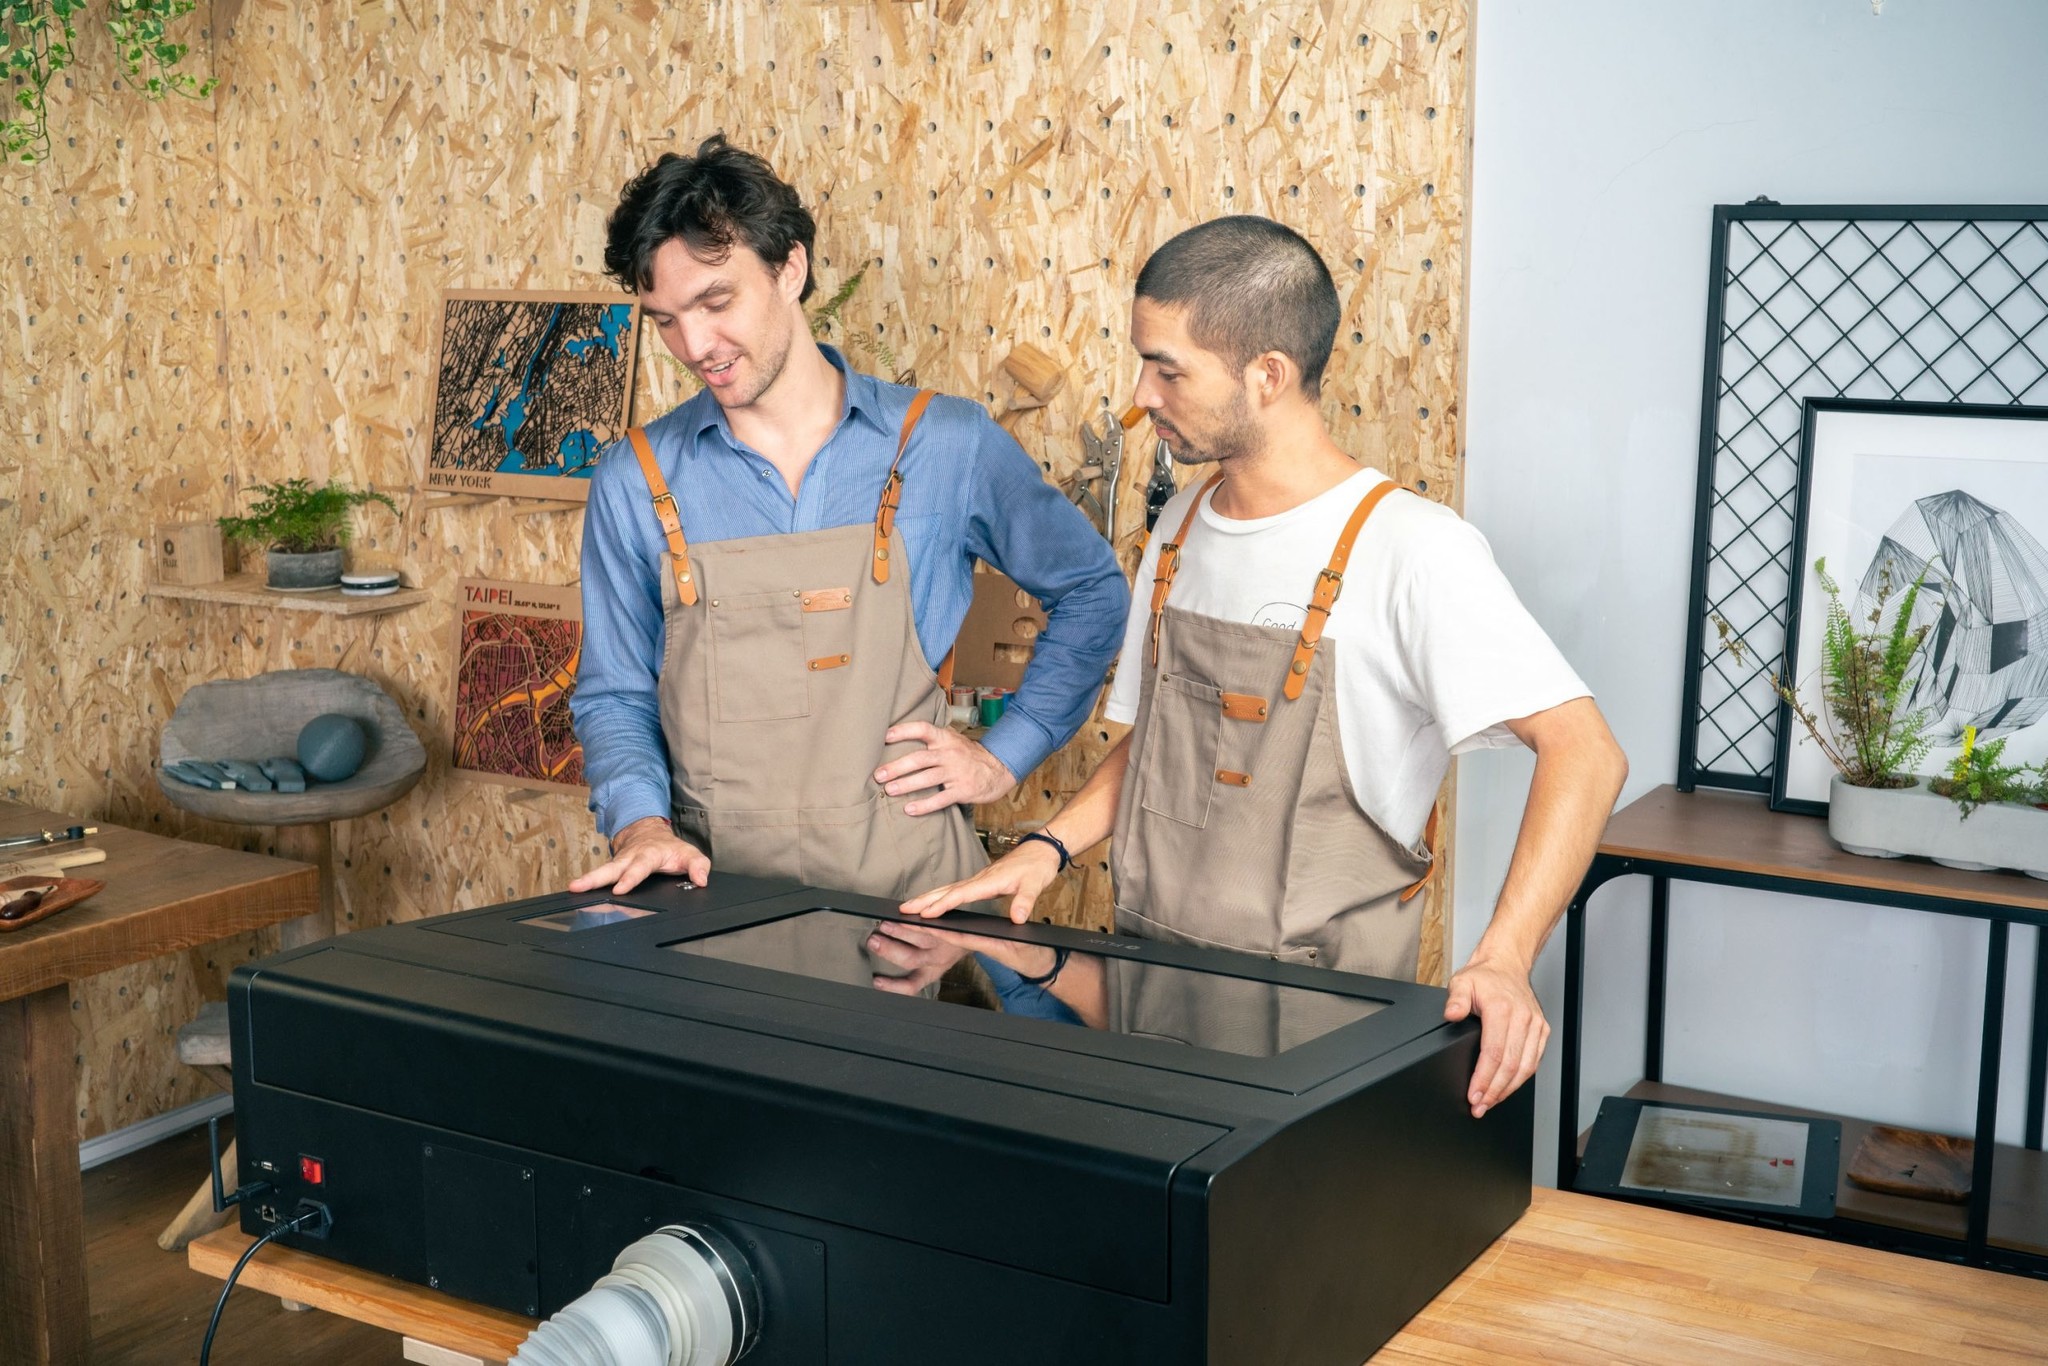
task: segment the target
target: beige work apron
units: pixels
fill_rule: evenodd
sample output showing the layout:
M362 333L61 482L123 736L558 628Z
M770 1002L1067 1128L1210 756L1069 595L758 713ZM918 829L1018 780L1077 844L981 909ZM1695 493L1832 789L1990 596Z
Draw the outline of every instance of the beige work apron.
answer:
M1174 541L1162 546L1154 588L1152 639L1112 844L1117 930L1138 936L1241 951L1290 962L1413 981L1419 955L1421 901L1412 899L1431 869L1434 816L1422 848L1410 849L1381 829L1356 798L1345 762L1336 702L1334 658L1316 648L1339 590L1352 542L1392 483L1382 483L1362 500L1317 582L1300 632L1225 621L1170 606L1167 602L1182 547L1218 474L1198 493ZM1160 993L1150 1004L1126 999L1118 1014L1129 1028L1140 1005L1156 1021L1138 1031L1187 1038L1185 1011ZM1294 1027L1268 1022L1283 1036Z
M640 429L628 433L648 479L667 540L672 573L662 577L665 636L658 688L661 725L669 752L676 829L712 859L714 869L896 899L969 876L988 862L965 807L912 817L872 779L877 766L919 749L917 742L882 743L889 726L913 720L947 725L947 697L917 638L904 542L894 523L903 480L893 465L873 524L685 545L676 508ZM792 934L790 968L866 985L869 972L899 972L865 953L828 952L843 971L809 960ZM898 462L931 395L923 390L913 402L899 435ZM848 916L849 945L866 938L867 922Z

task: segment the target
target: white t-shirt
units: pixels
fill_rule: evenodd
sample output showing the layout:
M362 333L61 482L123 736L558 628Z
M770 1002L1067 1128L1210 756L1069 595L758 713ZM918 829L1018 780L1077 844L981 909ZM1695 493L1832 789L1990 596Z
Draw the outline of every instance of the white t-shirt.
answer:
M1419 843L1433 801L1453 754L1520 743L1504 723L1590 694L1496 567L1484 537L1453 512L1420 496L1398 491L1381 500L1353 547L1342 589L1317 650L1333 655L1339 724L1349 777L1364 808L1387 833L1413 847ZM1228 621L1299 629L1315 582L1352 512L1384 475L1368 468L1301 506L1267 518L1234 521L1215 514L1206 497L1184 543L1169 605ZM1104 714L1120 723L1135 721L1147 657L1151 593L1159 546L1177 531L1200 483L1181 491L1164 509L1139 567L1125 639ZM1282 678L1275 675L1271 690L1277 705Z

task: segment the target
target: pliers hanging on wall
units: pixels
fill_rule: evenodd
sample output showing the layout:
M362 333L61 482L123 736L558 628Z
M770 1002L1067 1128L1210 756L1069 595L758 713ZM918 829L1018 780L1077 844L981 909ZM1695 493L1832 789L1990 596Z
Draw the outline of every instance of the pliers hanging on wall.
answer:
M1126 433L1143 418L1143 410L1134 406L1120 416L1105 414L1100 432L1092 422L1084 422L1080 429L1083 458L1071 482L1070 497L1112 545L1116 543L1116 505Z

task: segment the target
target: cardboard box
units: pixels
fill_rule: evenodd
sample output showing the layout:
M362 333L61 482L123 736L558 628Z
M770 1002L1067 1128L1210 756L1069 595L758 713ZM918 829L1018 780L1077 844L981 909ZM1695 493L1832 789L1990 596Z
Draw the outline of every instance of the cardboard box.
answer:
M208 521L158 525L156 529L157 580L165 584L192 585L219 582L225 578L231 566L232 549L225 546L217 523Z

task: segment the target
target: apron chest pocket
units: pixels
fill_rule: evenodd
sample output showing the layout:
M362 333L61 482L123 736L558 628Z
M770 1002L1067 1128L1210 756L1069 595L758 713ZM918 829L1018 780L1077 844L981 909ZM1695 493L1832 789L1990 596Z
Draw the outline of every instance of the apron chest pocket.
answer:
M1163 673L1155 685L1139 775L1142 790L1141 805L1147 812L1197 828L1205 828L1215 786L1223 713L1219 688L1184 676Z
M809 714L808 677L801 593L793 589L714 598L708 612L715 674L712 683L720 722L751 722L801 718Z

